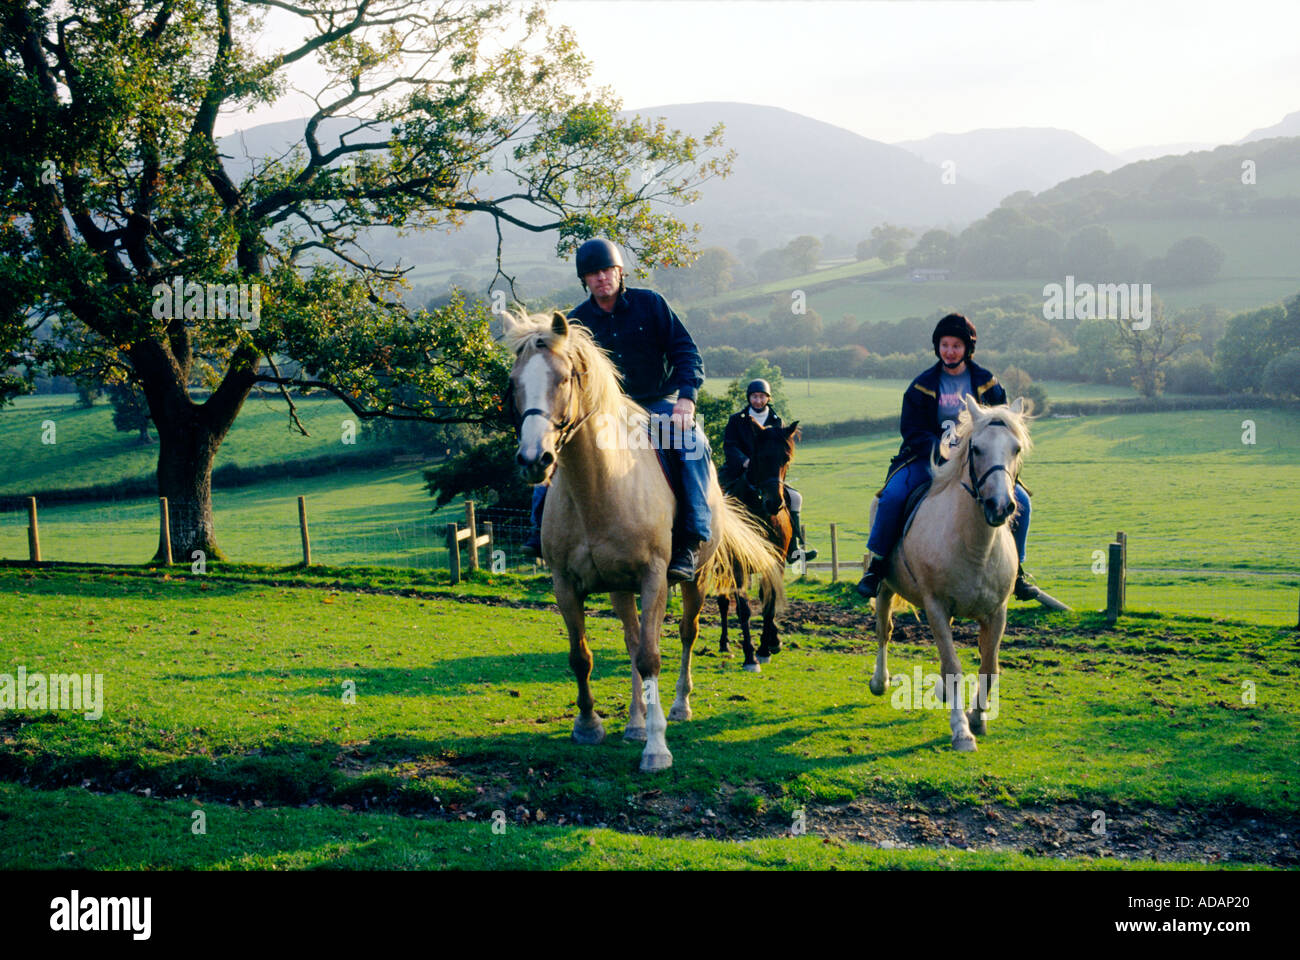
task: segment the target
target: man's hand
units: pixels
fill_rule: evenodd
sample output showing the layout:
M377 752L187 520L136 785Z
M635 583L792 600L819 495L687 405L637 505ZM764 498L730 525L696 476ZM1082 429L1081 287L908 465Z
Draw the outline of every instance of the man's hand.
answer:
M692 425L694 421L695 405L694 401L684 398L679 398L675 403L673 408L672 417L679 419L684 427Z

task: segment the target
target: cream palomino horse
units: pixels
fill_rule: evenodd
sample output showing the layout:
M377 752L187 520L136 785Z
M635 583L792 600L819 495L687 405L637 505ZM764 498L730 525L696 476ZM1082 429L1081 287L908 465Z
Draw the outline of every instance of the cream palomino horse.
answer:
M667 573L676 500L646 435L650 415L622 393L617 370L586 329L557 312L549 317L504 315L504 338L516 357L511 373L512 400L522 418L517 459L526 480L536 483L551 478L542 524L542 553L552 572L556 600L568 629L571 667L577 680L579 712L571 734L576 742L595 745L605 738L601 718L595 713L590 681L593 660L585 632L585 599L592 593L607 592L623 626L625 644L632 661L632 694L624 740L645 741L640 767L643 772L667 769L673 761L666 742L666 720L659 697L660 637L668 596ZM712 517L712 537L699 548L697 581L681 585L683 612L681 620L682 664L669 720L690 720L691 655L704 595L733 588L733 563L745 574L757 573L780 593L780 558L740 507L724 498L712 470L708 499ZM634 595L640 597L640 620Z
M1023 397L1006 406L983 407L968 394L943 465L931 461L932 485L890 558L890 570L876 598L877 658L869 689L882 696L890 685L886 651L892 627L892 609L897 596L924 610L939 649L944 697L949 703L952 746L959 751L976 750L975 734L984 735L989 702L997 703L998 653L1006 622L1006 612L1018 566L1018 556L1009 522L1017 507L1013 489L1022 458L1031 448ZM972 693L970 714L964 713L965 686L951 631L953 616L977 620L980 661L978 689ZM870 513L873 520L878 502L873 500Z

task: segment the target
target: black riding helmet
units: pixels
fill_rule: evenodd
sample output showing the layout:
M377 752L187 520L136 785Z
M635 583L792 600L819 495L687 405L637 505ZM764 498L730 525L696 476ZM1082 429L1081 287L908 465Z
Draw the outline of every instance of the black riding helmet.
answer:
M937 325L932 336L932 343L936 357L942 360L939 350L939 342L943 336L953 336L962 339L965 343L967 348L963 359L969 359L973 354L977 340L976 328L966 317L960 314L953 313L942 318Z
M771 397L771 392L770 386L766 380L762 379L756 379L749 383L745 393L747 398L752 394L756 392L761 392Z
M619 248L609 240L602 238L594 238L583 243L577 250L575 261L577 276L586 288L584 277L589 274L616 265L622 272L625 268ZM622 289L622 279L620 275L620 289Z

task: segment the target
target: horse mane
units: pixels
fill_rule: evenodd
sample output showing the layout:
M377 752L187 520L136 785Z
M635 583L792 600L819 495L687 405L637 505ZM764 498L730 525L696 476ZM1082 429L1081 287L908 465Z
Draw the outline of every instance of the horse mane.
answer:
M561 338L552 330L552 315L521 312L510 315L514 322L504 324L504 339L508 348L520 358L532 355L542 349L565 353L583 375L579 380L586 409L596 416L603 414L624 415L630 424L648 416L646 411L623 393L621 375L604 349L599 346L588 328L572 320L568 321L568 335Z
M961 409L954 432L957 443L949 446L949 459L942 463L937 462L938 446L931 454L932 493L937 493L962 480L968 468L970 440L974 432L992 419L1000 419L1013 433L1020 446L1020 454L1022 458L1032 450L1032 443L1028 428L1028 421L1032 419L1029 413L1017 414L1006 404L989 407L980 407L978 422L974 421L968 408Z

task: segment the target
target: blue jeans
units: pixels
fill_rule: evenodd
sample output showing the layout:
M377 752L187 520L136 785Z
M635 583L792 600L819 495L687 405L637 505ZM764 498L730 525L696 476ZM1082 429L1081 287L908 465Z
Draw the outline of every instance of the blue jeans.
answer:
M903 511L908 497L915 488L929 478L929 465L921 461L915 461L893 473L882 492L868 541L868 550L877 556L888 557L900 538L904 521ZM1024 563L1031 510L1030 498L1024 487L1017 482L1014 490L1019 509L1012 521L1012 530L1020 562Z
M704 431L696 424L683 439L682 449L670 449L667 455L671 472L674 459L679 466L676 472L679 479L679 510L674 526L674 542L684 544L709 540L711 536L711 513L708 503L711 457L710 448ZM547 490L546 484L533 487L532 506L532 520L535 527L540 528ZM674 402L665 400L645 405L651 413L666 416L672 413Z

